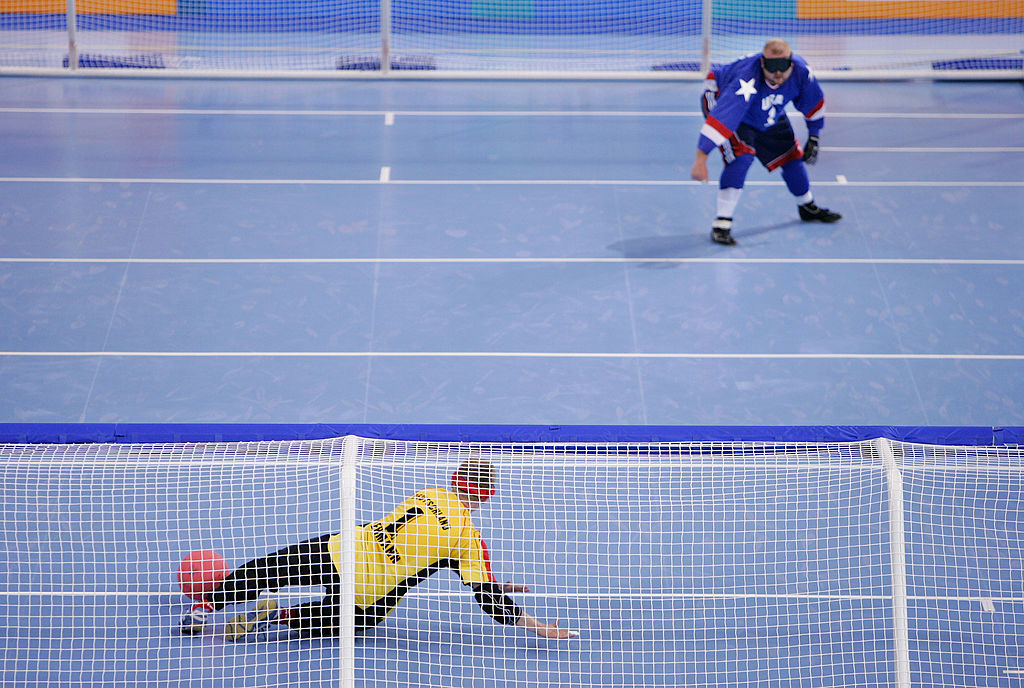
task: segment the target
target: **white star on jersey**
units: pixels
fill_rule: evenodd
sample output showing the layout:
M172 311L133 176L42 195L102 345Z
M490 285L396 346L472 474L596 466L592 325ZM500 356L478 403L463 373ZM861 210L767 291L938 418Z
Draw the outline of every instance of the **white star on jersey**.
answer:
M735 93L744 97L745 102L749 102L751 96L756 94L756 89L754 86L754 78L747 80L739 79L740 87Z

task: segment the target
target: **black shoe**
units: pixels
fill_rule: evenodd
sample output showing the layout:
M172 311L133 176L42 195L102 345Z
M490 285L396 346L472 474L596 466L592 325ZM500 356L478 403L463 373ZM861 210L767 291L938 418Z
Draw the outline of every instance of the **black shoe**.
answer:
M819 207L813 202L798 206L799 214L802 221L815 221L825 223L832 223L842 219L841 215L833 212L826 208Z
M716 243L732 246L737 244L731 233L731 219L719 217L713 222L711 234L711 240Z

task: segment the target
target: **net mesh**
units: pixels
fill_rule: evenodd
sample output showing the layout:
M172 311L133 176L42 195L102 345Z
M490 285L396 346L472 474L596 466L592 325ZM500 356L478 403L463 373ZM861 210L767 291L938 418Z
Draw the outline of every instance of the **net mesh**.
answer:
M928 0L920 2L887 2L876 0L797 0L791 13L776 3L751 3L738 0L720 0L714 4L714 28L711 33L712 53L717 60L728 61L744 54L761 50L766 35L777 35L787 39L818 73L857 73L880 78L902 74L983 74L987 71L1021 70L1022 43L1021 32L1024 27L1024 6L1014 0L996 0L992 2Z
M297 662L283 661L279 647L244 648L225 662L215 655L209 642L177 635L177 623L190 604L176 586L178 563L194 549L217 550L232 566L260 553L306 538L308 533L338 528L339 461L330 460L337 442L148 445L0 446L2 510L4 523L0 556L0 657L2 686L127 686L240 685L245 678L266 680L262 685L302 685L307 676L337 676L337 647L313 648ZM226 612L215 619L219 629Z
M784 37L822 74L858 73L883 78L918 74L970 76L1022 72L1024 8L1019 0L774 0L754 3L741 0L505 0L73 0L71 10L65 0L1 0L0 5L0 67L60 68L171 69L189 71L353 73L389 69L432 73L606 74L653 75L668 73L701 74L703 64L726 62L761 48L766 37Z
M522 585L507 594L531 618L577 632L579 637L552 640L493 620L467 586L477 549L444 549L444 562L407 592L384 619L354 635L354 665L341 661L344 637L303 637L280 625L234 644L223 639L224 622L247 605L218 609L204 634L184 637L176 629L190 602L175 588L174 573L183 556L196 549L218 550L232 568L285 546L341 529L342 440L160 445L0 445L4 531L0 552L3 686L55 683L140 685L579 686L900 686L899 657L910 663L909 685L1001 685L1024 672L1024 515L1021 505L1024 453L1016 448L939 447L879 442L832 444L718 443L536 445L359 441L355 474L357 528L343 548L350 557L370 556L356 542L380 522L401 559L429 509L388 522L397 505L423 490L448 487L451 473L468 460L491 462L498 476L497 493L470 513L495 582ZM288 608L325 595L321 587L293 586L266 593ZM893 546L894 479L902 494L900 547ZM901 645L896 620L902 607L909 625ZM349 581L359 595L366 580Z
M1024 678L1024 575L1024 477L1020 450L908 447L903 476L906 501L908 612L911 630L910 655L920 683L936 686L997 685Z

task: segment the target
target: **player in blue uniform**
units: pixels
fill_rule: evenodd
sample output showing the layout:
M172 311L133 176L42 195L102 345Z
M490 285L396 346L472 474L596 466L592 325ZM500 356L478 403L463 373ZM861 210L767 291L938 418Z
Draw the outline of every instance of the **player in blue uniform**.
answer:
M701 129L696 157L691 172L692 179L708 182L707 156L715 147L721 149L725 165L720 178L716 219L712 225L711 240L726 245L736 245L731 233L733 214L741 194L747 173L755 157L770 171L780 168L787 187L796 199L800 218L805 221L837 222L842 216L815 204L805 164L815 164L818 153L818 137L824 125L825 104L822 90L806 62L792 51L787 42L781 39L772 39L765 44L762 54L749 56L718 68L708 74L702 105L706 119ZM802 149L784 110L789 102L804 115L809 137Z

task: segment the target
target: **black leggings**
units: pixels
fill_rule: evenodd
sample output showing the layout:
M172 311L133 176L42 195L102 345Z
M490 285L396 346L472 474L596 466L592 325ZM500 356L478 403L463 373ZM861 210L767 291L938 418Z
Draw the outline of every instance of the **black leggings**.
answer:
M327 534L284 548L266 556L250 561L232 572L208 598L217 611L228 605L256 600L263 591L274 592L283 587L320 585L325 588L326 594L323 599L291 608L287 623L290 627L309 636L334 636L339 634L340 626L341 579L328 549L328 541L333 535ZM356 629L365 628L378 624L400 598L396 598L386 609L368 608L367 613L356 607Z

